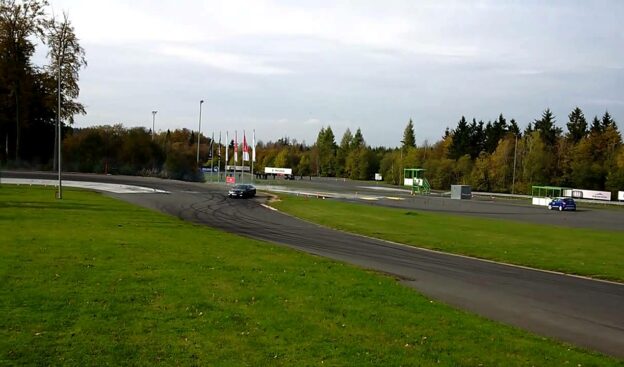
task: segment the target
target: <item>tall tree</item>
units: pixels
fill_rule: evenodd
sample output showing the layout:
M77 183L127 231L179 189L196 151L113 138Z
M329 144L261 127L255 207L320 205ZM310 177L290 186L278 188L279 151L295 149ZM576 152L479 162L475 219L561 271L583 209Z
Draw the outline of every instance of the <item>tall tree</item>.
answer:
M617 126L615 121L611 116L608 111L605 111L605 113L602 118L601 125L602 125L602 129L605 130L610 127L612 127L616 129L617 131Z
M463 115L458 123L456 128L452 132L452 142L449 148L449 158L457 160L458 159L466 154L468 154L470 149L470 129L466 119Z
M49 3L45 0L27 0L18 2L14 0L0 0L0 82L5 86L8 93L2 96L2 108L14 111L14 129L9 129L7 121L0 121L0 125L4 125L5 134L11 132L15 139L14 154L18 161L20 156L20 133L23 123L22 113L29 97L26 92L28 88L28 78L34 74L31 58L35 51L35 40L44 41L44 35L47 23L45 16L45 8Z
M341 140L340 146L338 148L336 155L336 175L344 177L345 173L346 161L348 156L351 150L351 146L353 138L353 134L351 132L349 128L347 128Z
M358 149L362 148L366 146L365 140L364 139L360 128L358 128L354 136L353 137L352 143L351 145L352 149Z
M595 116L592 121L592 124L590 129L590 133L599 133L603 131L603 129L602 122L597 118L599 117Z
M570 141L574 143L578 143L582 138L586 136L588 132L587 127L587 122L584 115L582 111L578 106L568 116L569 120L567 124L568 131L567 138Z
M403 138L401 142L402 144L402 149L406 150L405 149L416 146L415 139L415 135L413 123L411 117L404 131Z
M555 127L555 117L552 112L548 107L543 113L541 118L534 121L534 129L540 132L540 136L548 146L554 146L556 142L557 138L562 132L561 128Z

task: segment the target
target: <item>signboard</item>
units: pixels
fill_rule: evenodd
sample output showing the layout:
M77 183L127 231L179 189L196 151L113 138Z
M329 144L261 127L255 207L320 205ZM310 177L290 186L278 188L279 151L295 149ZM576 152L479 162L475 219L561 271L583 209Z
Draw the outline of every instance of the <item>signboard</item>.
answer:
M226 171L241 171L248 172L250 171L250 167L248 166L240 166L226 165L226 168L225 166Z
M591 199L596 200L611 201L611 192L607 191L584 190L582 189L567 189L563 191L563 195L579 199Z
M201 171L204 173L208 173L211 172L211 167L201 167ZM212 172L219 172L219 167L215 166L216 167L212 167Z
M383 179L381 174L379 173L375 173L375 181L382 181Z
M229 184L235 184L236 182L236 181L235 177L231 176L227 176L226 179L226 183Z
M618 200L620 201L624 201L624 191L619 191L618 194Z
M292 175L292 169L290 168L281 168L269 167L265 167L264 172L266 174L275 174Z

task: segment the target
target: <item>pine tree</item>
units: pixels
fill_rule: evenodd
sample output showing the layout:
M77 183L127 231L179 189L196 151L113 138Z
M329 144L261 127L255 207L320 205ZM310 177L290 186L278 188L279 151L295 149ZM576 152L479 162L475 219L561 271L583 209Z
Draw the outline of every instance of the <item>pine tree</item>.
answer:
M617 131L617 127L616 123L611 116L608 111L605 111L605 113L602 118L601 125L602 123L602 129L605 130L609 127L614 127Z
M402 143L402 149L406 150L405 149L416 146L415 141L415 134L412 119L410 119L404 131Z
M594 134L596 133L600 133L603 131L603 127L601 121L597 118L599 117L595 116L592 121L592 124L590 129L590 133Z
M534 121L534 129L540 132L540 136L548 146L554 146L556 142L558 136L561 134L562 130L555 126L555 117L552 112L548 107L543 113L541 119L539 119Z
M582 111L578 106L569 114L569 121L567 124L568 131L567 138L570 141L574 143L578 143L583 137L587 135L587 122Z
M354 136L353 137L352 143L351 145L352 149L358 149L363 148L367 145L366 144L364 139L360 128L358 128Z
M449 148L449 158L456 160L465 155L469 154L470 140L470 129L465 117L462 116L456 127L452 132L452 142Z

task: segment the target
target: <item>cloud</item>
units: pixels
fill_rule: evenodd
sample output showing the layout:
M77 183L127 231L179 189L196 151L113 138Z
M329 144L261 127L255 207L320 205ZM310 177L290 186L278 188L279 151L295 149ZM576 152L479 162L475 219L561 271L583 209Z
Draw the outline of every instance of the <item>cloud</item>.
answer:
M213 51L205 51L197 48L185 46L163 46L158 49L158 53L183 60L206 65L225 71L246 74L265 75L288 74L292 72L287 69L269 65L268 61L260 57L241 54Z

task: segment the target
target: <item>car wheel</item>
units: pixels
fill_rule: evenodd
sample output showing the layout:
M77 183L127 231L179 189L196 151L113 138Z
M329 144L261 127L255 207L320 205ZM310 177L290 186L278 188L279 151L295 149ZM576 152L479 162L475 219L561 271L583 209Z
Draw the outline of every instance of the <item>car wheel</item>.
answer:
M563 211L563 206L559 206L559 211Z
M549 204L548 206L548 210L552 210L552 205Z

